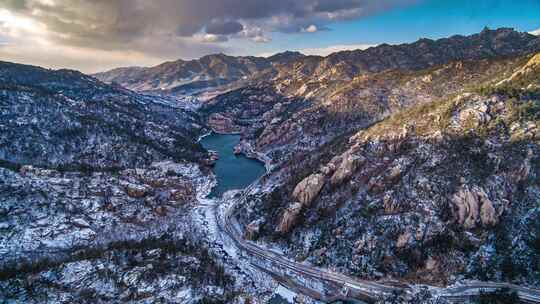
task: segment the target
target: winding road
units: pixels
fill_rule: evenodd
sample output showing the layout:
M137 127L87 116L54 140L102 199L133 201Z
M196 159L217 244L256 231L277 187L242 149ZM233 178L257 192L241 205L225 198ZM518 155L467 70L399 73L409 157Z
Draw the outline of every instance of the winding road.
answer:
M479 295L482 290L488 292L503 288L508 288L516 292L523 303L540 303L540 290L506 283L470 281L465 283L444 288L424 285L411 285L395 282L380 282L361 280L324 269L292 261L283 255L243 238L243 234L234 216L234 211L237 205L247 199L247 195L258 181L256 182L242 192L241 196L235 199L228 209L220 215L216 204L214 213L219 232L222 236L229 238L239 251L248 256L252 265L269 274L283 285L297 292L323 302L334 302L338 300L353 301L360 301L368 303L376 302L394 294L412 295L422 288L426 288L437 298L445 299L450 302L463 302Z

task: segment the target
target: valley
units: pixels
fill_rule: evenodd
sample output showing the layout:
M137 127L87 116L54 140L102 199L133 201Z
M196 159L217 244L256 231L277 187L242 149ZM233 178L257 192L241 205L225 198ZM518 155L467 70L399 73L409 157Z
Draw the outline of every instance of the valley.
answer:
M196 60L168 62L149 68L122 68L89 76L71 70L52 70L0 61L0 298L16 303L126 302L139 303L266 303L282 297L301 303L360 301L368 303L454 303L486 297L512 297L525 303L540 303L540 265L538 261L540 233L540 37L506 28L486 30L481 33L398 45L385 44L363 50L337 52L324 57L287 52L264 58L209 55Z

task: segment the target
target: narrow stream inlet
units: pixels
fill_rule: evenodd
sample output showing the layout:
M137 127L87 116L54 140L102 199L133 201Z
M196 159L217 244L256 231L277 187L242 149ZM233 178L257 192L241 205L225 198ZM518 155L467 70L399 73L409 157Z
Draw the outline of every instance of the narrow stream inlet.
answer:
M200 141L204 148L218 152L219 158L212 170L216 176L218 183L210 195L210 198L219 197L226 191L236 189L242 189L248 186L259 177L265 173L265 168L263 163L257 160L248 158L243 155L235 155L233 151L234 147L240 142L240 135L225 135L213 133L203 138Z
M233 151L234 147L239 143L240 135L224 135L213 133L203 138L199 141L206 149L218 152L219 158L212 170L216 176L218 183L209 196L211 198L220 197L226 191L234 189L242 189L248 186L258 178L266 173L266 171L263 163L257 160L248 158L243 155L235 155ZM275 296L270 299L269 304L291 304L286 299L276 294Z

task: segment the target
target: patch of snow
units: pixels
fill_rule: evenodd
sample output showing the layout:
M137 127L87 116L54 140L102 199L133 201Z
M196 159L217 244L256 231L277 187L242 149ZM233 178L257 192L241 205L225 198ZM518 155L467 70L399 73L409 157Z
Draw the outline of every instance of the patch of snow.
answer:
M297 295L297 294L281 285L279 285L277 289L276 288L275 293L279 295L290 303L294 303L294 299Z

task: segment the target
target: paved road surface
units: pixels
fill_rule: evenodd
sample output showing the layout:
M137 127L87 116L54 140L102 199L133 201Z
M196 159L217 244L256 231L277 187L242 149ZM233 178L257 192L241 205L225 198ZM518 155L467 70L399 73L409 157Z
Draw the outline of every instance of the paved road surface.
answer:
M339 300L361 300L365 302L373 302L396 293L410 294L422 286L388 282L379 282L356 279L342 274L292 261L283 255L244 239L243 234L238 227L234 217L235 205L240 203L245 199L250 187L248 187L242 196L235 201L222 217L216 219L219 231L230 238L238 249L251 257L253 265L272 275L277 280L291 289L321 301L328 302ZM467 282L466 284L453 286L446 288L427 286L435 295L453 302L461 302L477 295L483 290L491 291L501 288L508 288L517 292L521 300L527 303L540 303L540 290L505 283L483 282ZM326 287L322 289L310 287L305 284L306 280L320 283ZM304 280L295 280L295 275L304 278Z

